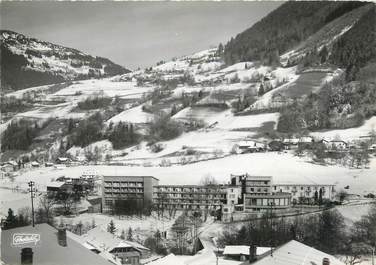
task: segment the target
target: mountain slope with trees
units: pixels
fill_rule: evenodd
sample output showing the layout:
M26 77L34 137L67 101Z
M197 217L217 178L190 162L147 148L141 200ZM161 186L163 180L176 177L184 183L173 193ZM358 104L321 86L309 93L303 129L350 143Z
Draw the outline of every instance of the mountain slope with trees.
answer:
M3 90L6 89L16 90L29 87L57 83L72 80L78 80L111 76L126 73L130 71L121 66L116 64L105 58L91 56L75 49L69 48L28 37L18 33L6 30L0 30L1 52L1 86Z
M287 2L251 27L230 40L225 46L223 58L228 65L243 61L252 61L259 60L267 64L279 63L279 55L283 54L298 45L330 22L360 7L368 4L373 5L366 2L342 2L338 1L334 2L330 1L326 2L316 1L318 2Z

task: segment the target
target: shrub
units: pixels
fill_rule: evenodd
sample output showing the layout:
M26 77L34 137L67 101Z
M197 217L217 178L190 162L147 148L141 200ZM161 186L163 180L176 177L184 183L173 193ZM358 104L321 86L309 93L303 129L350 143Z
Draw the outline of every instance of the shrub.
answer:
M153 140L157 141L162 140L168 140L173 139L179 136L183 132L182 127L178 122L171 120L169 116L165 114L158 114L160 115L156 115L152 122L150 123L149 128L149 137Z
M78 107L83 110L87 110L103 108L109 106L112 100L111 98L103 96L101 96L95 95L97 96L92 96L85 99L85 100L78 103Z
M122 122L120 122L112 128L108 133L108 138L109 140L112 144L114 149L119 149L136 144L138 142L139 136L134 130L134 128L133 124L126 124Z
M74 145L84 147L88 145L93 142L101 140L103 135L102 133L103 123L103 119L102 115L98 112L86 119L87 120L82 120L78 125L73 131L72 135L70 136L70 140Z

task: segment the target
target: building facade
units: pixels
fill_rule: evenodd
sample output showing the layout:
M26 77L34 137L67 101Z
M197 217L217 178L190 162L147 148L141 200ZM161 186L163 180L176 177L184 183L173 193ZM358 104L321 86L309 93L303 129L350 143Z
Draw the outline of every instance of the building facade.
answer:
M159 180L151 176L103 176L102 204L104 212L111 210L116 200L134 200L138 203L144 205L147 203L151 203L153 199L153 187L158 186Z
M285 209L290 207L291 201L291 194L283 192L277 191L273 191L272 176L253 176L246 174L241 175L231 175L231 180L229 188L234 187L240 188L241 194L241 198L243 198L238 201L242 204L243 208L242 210L246 212L254 212L261 211L269 209ZM228 208L227 212L231 212L232 208ZM239 205L233 210L240 209Z
M277 184L273 185L273 192L290 193L293 204L302 203L313 203L315 199L319 198L321 193L321 198L332 201L335 199L336 193L334 184Z
M153 197L153 201L155 205L161 206L172 207L175 209L183 210L184 209L192 210L197 209L215 209L226 203L226 196L227 192L225 187L220 185L159 185L154 188Z

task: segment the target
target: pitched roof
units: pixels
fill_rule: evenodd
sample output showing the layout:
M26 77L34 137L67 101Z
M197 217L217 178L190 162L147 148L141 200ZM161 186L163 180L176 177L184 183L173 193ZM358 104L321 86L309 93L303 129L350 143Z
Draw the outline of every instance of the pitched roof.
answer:
M268 255L252 264L254 265L310 265L314 264L321 265L324 258L329 258L331 265L345 265L344 263L337 259L333 256L313 248L301 243L294 240L292 240L278 248L273 251L273 256Z
M34 264L43 265L64 265L68 264L81 265L90 265L94 264L99 265L113 265L112 263L100 256L94 253L69 237L67 232L67 247L59 246L57 236L57 229L47 224L37 224L35 227L29 226L15 228L1 231L1 247L2 259L5 263L10 265L17 264L21 264L21 248L27 247L31 247L33 251L33 260ZM30 234L39 235L38 239L34 242L26 243L19 245L13 245L13 235L20 234Z
M59 188L62 187L65 183L66 182L58 181L52 181L46 186L49 187Z
M96 248L101 251L108 251L108 252L115 248L120 247L132 247L139 251L148 250L150 250L149 249L136 242L129 241L125 240L122 240L116 236L106 231L102 228L98 226L88 231L87 234L82 235L82 238Z

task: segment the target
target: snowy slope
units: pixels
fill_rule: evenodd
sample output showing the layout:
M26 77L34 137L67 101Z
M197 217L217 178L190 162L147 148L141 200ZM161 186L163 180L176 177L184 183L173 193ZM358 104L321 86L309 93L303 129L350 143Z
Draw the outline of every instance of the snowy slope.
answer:
M125 73L130 71L105 58L95 57L77 50L28 37L18 33L10 31L2 30L0 33L0 38L2 49L3 58L1 63L4 64L5 70L2 80L3 82L2 86L16 89L71 80L82 79L93 77L97 77L111 76Z

